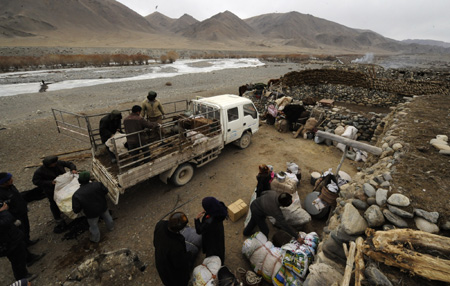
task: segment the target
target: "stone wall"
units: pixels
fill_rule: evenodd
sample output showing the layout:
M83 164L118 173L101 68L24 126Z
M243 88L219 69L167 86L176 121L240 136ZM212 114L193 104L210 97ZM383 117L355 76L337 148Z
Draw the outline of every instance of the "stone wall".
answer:
M391 70L386 70L377 66L346 66L342 67L326 67L322 69L316 69L290 72L282 77L282 83L290 93L302 98L311 97L315 97L319 99L328 98L337 101L371 106L390 107L404 101L403 97L406 96L436 94L450 94L450 77L446 74L421 71L411 72Z

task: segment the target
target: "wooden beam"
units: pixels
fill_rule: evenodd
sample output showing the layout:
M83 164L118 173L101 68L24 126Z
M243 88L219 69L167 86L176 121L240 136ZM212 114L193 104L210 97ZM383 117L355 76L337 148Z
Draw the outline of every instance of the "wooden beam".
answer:
M356 245L355 266L355 286L361 286L361 282L364 280L364 276L365 264L363 254L363 243L364 241L362 237L358 237L356 240Z
M346 266L343 279L341 283L341 286L348 286L350 282L355 256L355 252L356 246L355 242L351 241L350 244L350 249L348 252ZM344 251L347 248L345 243Z
M363 250L364 254L374 259L387 265L397 267L411 272L431 280L438 280L450 283L450 260L445 259L431 255L431 252L441 251L445 254L450 252L450 238L419 231L408 229L398 229L387 231L380 231L366 230L368 237L363 245ZM432 250L425 253L417 252L413 249L428 250ZM411 249L405 247L407 241L412 245Z
M371 145L354 140L349 139L344 137L329 133L322 131L317 131L315 135L326 139L330 139L339 143L356 148L361 150L366 151L375 155L379 155L382 153L382 149Z

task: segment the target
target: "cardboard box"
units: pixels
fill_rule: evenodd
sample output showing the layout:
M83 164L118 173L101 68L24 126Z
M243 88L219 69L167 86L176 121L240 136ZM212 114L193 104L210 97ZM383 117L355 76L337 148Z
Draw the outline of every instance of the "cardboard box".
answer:
M246 214L248 210L248 205L241 199L238 200L228 206L228 214L230 219L234 222L238 220Z

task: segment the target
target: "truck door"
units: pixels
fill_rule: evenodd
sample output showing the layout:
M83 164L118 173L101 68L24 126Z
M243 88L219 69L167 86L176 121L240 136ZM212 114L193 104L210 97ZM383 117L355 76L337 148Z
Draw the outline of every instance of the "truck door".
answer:
M243 121L240 119L243 117L242 110L242 106L236 106L238 107L233 107L226 110L225 118L226 122L225 129L226 134L225 143L229 143L238 139L241 137L243 130Z

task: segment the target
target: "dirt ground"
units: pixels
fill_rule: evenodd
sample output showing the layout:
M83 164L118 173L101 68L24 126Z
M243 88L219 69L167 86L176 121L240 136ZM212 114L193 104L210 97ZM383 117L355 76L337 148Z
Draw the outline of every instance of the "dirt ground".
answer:
M75 240L62 240L64 234L56 234L52 232L54 226L47 200L36 201L29 204L32 239L40 238L40 242L30 248L34 253L47 252L46 256L30 268L30 272L39 274L34 285L58 285L77 264L98 253L125 248L135 251L148 266L146 271L130 280L128 285L160 285L160 281L154 265L153 230L157 221L175 206L190 200L193 200L181 208L189 217L191 227L197 213L201 211L201 199L206 196L214 196L223 201L228 205L240 198L248 202L256 184L256 176L259 164L264 163L273 165L276 171L286 170L286 162L296 162L302 170L302 180L298 191L302 199L311 191L310 178L310 171L324 171L330 168L337 168L342 153L336 148L315 144L312 140L296 139L289 133L278 133L273 126L262 123L259 133L253 136L251 146L243 151L232 145L226 146L219 158L196 170L193 180L188 184L179 188L163 184L158 178L154 178L129 190L121 197L118 205L111 205L116 225L114 232L106 233L105 225L101 225L103 238L97 249L86 250L88 242L88 232L83 233ZM84 148L88 145L57 134L53 120L49 118L15 125L11 128L0 131L7 145L3 145L3 157L10 162L7 170L13 174L17 187L22 191L33 186L30 183L32 175L38 164L41 156ZM241 267L248 268L248 263L241 253L242 242L246 238L242 235L243 219L236 222L225 221L226 245L226 259L225 264L233 268ZM1 258L0 264L5 274L0 277L0 284L4 285L13 281L12 271L6 258ZM342 169L351 175L355 174L357 166L361 164L346 160ZM305 227L305 231L321 232L325 222L320 220ZM90 160L73 160L79 170L90 168ZM54 143L48 142L48 138L54 138ZM204 256L200 255L198 260L199 264ZM35 158L29 163L30 157ZM66 156L59 156L64 160Z
M287 162L296 162L302 170L302 180L298 191L302 200L312 189L310 182L310 172L337 168L342 154L337 148L314 144L313 140L296 139L289 133L280 133L262 121L259 133L255 135L249 148L241 150L232 145L226 146L219 158L196 170L193 180L182 188L163 184L157 177L128 190L120 198L119 205L110 205L116 225L114 232L107 233L105 225L101 224L102 240L96 248L89 247L87 231L76 239L63 240L63 234L53 234L54 225L47 200L32 202L29 206L32 239L40 238L40 242L30 248L33 253L45 252L46 256L28 270L39 275L33 285L60 285L73 268L81 262L97 254L127 247L136 253L148 266L145 271L127 281L126 285L161 285L154 263L153 232L156 222L177 205L192 200L180 209L188 215L191 227L197 213L201 211L201 199L206 196L214 196L223 201L228 205L240 198L248 202L256 183L257 166L262 163L274 165L275 171L285 170ZM439 225L448 220L450 214L448 208L450 179L449 157L438 154L428 142L438 134L449 135L450 125L448 96L428 96L418 98L408 106L407 114L401 124L401 131L398 135L406 144L407 152L399 161L393 174L394 191L402 187L402 192L411 198L413 207L420 207L427 211L437 211L441 215ZM2 171L12 172L18 190L23 191L32 188L31 177L44 156L88 148L86 144L58 134L52 118L45 116L41 118L12 123L0 130L0 158ZM247 260L241 253L242 242L246 238L242 235L243 223L242 219L236 222L225 221L226 249L226 265L233 270L238 267L249 268ZM14 281L9 261L5 258L0 258L0 285L6 285ZM316 231L321 237L325 220L314 220L303 228L305 232ZM342 170L354 177L358 167L365 168L364 164L345 160ZM90 159L73 160L79 170L90 169ZM93 113L108 112L112 107L129 108L130 101L119 105L110 104L106 109L89 111ZM204 256L200 255L196 262L201 263ZM114 285L123 285L124 281L116 281ZM67 159L67 155L61 155L59 159Z

